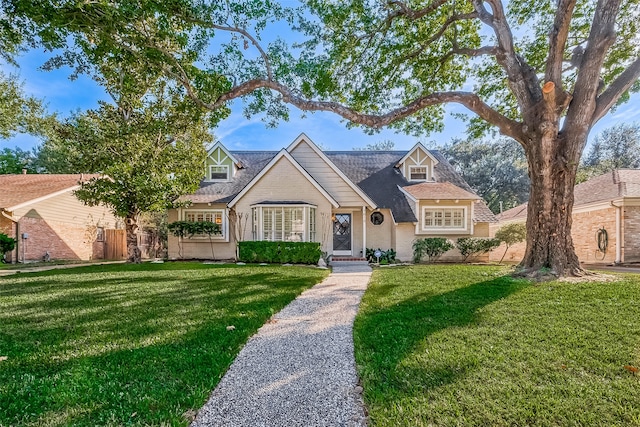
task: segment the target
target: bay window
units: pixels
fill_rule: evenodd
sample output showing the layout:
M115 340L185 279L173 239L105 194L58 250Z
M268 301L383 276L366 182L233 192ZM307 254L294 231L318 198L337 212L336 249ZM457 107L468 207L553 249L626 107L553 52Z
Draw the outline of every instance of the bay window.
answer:
M296 241L300 242L307 241L316 241L316 207L312 205L301 204L299 205L289 205L263 204L252 206L252 215L253 223L252 227L254 239L268 241Z

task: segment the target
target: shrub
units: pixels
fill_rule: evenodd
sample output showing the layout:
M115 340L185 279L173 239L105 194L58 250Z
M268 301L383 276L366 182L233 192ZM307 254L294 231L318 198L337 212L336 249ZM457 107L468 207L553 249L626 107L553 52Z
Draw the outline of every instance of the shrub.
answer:
M453 249L454 246L448 239L441 237L431 238L417 239L413 242L414 260L415 263L419 263L425 255L427 257L429 262L433 262L439 258L443 254L449 250Z
M506 247L505 251L500 261L501 264L509 248L513 245L520 242L524 241L526 238L526 225L521 223L513 223L502 226L495 234L495 238L505 243Z
M7 236L6 234L0 233L0 262L4 262L4 257L5 253L9 252L14 249L16 244L16 240Z
M320 243L314 242L282 242L260 241L244 241L239 243L239 260L243 262L256 263L286 263L309 264L316 264L322 256L322 252L320 248Z
M457 239L456 247L463 256L465 261L470 257L486 253L498 247L501 243L500 239L492 238L482 238L465 237Z
M375 251L377 250L381 252L381 256L379 258L379 262L382 264L392 264L396 263L397 252L393 248L383 251L380 248L376 249L370 248L366 248L366 258L368 261L373 263L378 262L378 258L375 255Z

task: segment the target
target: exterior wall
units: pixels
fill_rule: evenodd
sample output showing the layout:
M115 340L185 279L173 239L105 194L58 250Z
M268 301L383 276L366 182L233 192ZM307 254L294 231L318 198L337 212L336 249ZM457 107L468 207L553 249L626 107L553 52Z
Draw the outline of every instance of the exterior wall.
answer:
M420 237L439 236L445 237L448 236L454 236L454 238L465 236L472 236L472 228L475 232L475 226L472 221L472 201L459 201L456 204L455 200L420 200L418 206L418 213L419 221L414 232ZM422 230L423 218L423 208L431 208L435 209L442 208L466 208L466 225L464 230L443 230L441 231L436 229L430 230Z
M283 156L236 204L233 209L239 213L252 213L251 206L266 201L276 202L299 201L317 206L316 212L317 236L318 240L327 239L322 243L322 250L331 253L333 245L331 232L327 237L320 229L323 217L327 218L331 216L332 205L318 189L288 160ZM250 218L243 240L254 240Z
M83 204L70 191L59 195L18 209L13 213L15 218L19 218L19 248L18 259L26 261L40 261L47 251L52 259L66 259L81 260L102 259L104 255L104 242L97 242L97 227L110 228L116 228L117 220L105 206L95 206L91 207ZM24 233L28 235L27 239L20 238Z
M362 198L311 148L307 142L301 141L291 153L292 157L302 165L309 174L342 206L362 206L366 204Z
M640 206L625 206L623 216L624 247L623 254L623 260L625 263L636 262L640 262Z
M519 263L524 256L526 245L525 241L511 246L505 255L506 245L503 243L489 254L489 260L493 262L497 262L501 260L504 254L503 262L514 263ZM494 237L496 232L504 225L505 225L511 222L502 222L498 223L490 224L490 236ZM524 220L514 222L520 223L524 223Z
M613 206L608 208L585 212L574 212L572 216L572 237L576 253L580 261L586 263L611 263L615 262L616 250L616 210ZM598 230L604 228L608 233L608 248L605 254L599 253L596 237Z
M229 221L229 215L228 210L224 217L224 221L228 222L227 235L224 239L213 239L210 241L208 237L202 238L198 237L181 239L169 233L168 238L168 259L236 259L236 246L234 235L233 221ZM190 210L217 210L224 209L226 212L226 205L222 204L216 204L212 205L204 204L193 204L189 208L175 209L168 210L168 223L184 220L184 213Z
M413 257L413 250L412 246L415 239L415 225L411 223L400 223L395 226L395 240L394 244L398 260L408 262L412 261Z
M366 247L369 248L375 249L379 248L383 250L392 249L397 250L394 246L392 237L394 225L393 218L389 209L382 209L378 211L384 216L383 224L375 225L371 222L371 215L374 211L368 210L366 212Z

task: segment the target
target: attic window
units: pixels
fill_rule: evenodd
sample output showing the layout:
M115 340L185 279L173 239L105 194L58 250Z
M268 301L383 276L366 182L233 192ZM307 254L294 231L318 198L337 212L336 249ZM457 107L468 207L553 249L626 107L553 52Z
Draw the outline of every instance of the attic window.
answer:
M229 181L229 169L228 165L219 165L215 166L211 165L210 168L210 174L209 178L211 181L224 182Z
M412 181L426 181L427 179L427 167L419 166L411 166L409 169L409 180Z

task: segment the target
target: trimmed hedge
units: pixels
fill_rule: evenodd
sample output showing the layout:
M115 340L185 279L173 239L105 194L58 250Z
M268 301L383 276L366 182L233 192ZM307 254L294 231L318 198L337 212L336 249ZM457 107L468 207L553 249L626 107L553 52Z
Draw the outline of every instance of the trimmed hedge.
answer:
M239 260L243 262L254 263L284 263L307 264L316 264L322 256L322 252L320 248L320 243L314 242L283 242L261 241L244 241L239 243Z

